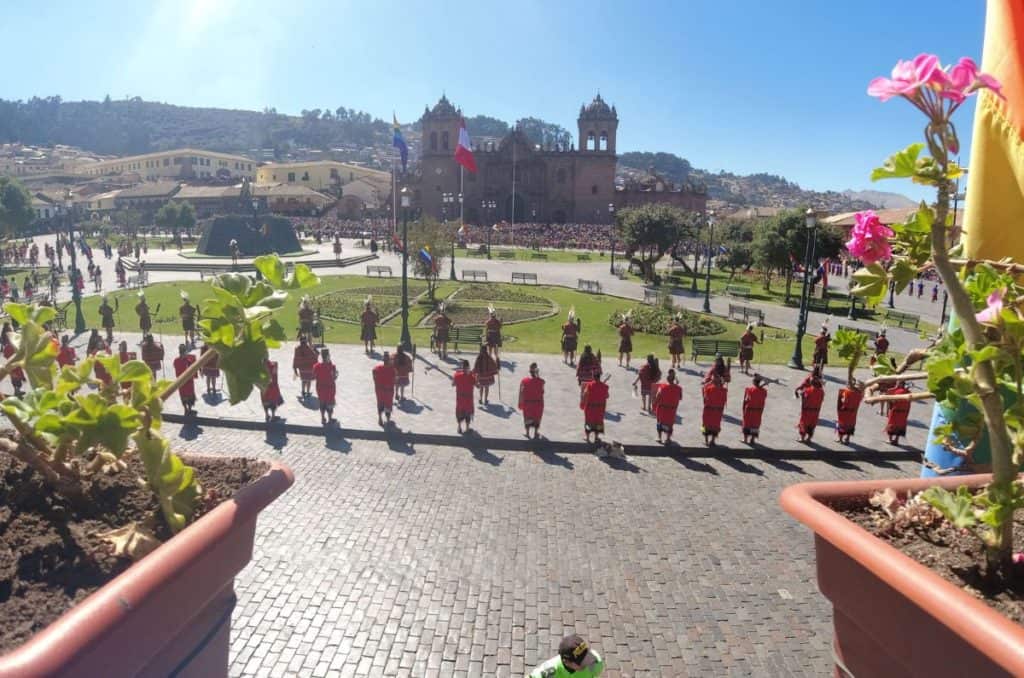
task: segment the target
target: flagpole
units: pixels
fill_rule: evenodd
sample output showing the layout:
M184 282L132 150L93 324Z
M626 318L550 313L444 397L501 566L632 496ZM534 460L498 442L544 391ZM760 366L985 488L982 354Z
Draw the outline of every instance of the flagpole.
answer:
M393 158L392 169L393 197L393 220L392 241L394 236L397 232L397 180L396 176L397 170L395 157Z
M513 136L513 156L512 179L512 203L511 226L510 230L512 242L511 243L514 247L514 234L515 216L516 194L515 190L516 184L516 139L514 134Z

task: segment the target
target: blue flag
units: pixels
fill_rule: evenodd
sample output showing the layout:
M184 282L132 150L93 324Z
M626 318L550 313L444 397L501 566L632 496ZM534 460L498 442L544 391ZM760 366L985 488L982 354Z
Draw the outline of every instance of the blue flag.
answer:
M393 147L399 150L403 172L407 172L408 148L400 130L400 126L395 115L393 113Z

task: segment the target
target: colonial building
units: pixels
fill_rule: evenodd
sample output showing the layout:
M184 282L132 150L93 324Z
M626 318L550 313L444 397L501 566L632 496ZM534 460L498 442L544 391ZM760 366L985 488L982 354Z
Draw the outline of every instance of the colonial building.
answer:
M132 173L136 174L146 181L158 181L164 179L227 179L254 178L257 163L247 157L202 150L186 148L100 161L75 167L76 173L91 176L122 175Z
M659 175L651 168L646 176L636 180L629 180L616 190L615 208L636 206L647 203L662 203L672 205L688 211L705 212L707 207L707 193L706 186L687 182L679 186Z
M256 174L256 185L285 183L304 186L320 192L340 193L345 191L345 185L357 180L364 180L389 189L391 180L389 173L357 165L328 160L286 163L271 163L258 167Z
M465 219L470 223L495 220L550 222L607 222L610 218L609 205L615 201L614 182L616 159L617 112L598 95L590 104L581 107L578 122L580 148L536 145L516 128L498 143L473 147L478 173L464 172ZM458 139L461 112L443 96L432 109L426 109L421 119L422 143L419 174L413 181L414 198L424 213L440 219L445 212L449 218L457 215L458 205L443 202L444 193L459 194L459 167L453 158ZM493 202L496 208L483 207Z

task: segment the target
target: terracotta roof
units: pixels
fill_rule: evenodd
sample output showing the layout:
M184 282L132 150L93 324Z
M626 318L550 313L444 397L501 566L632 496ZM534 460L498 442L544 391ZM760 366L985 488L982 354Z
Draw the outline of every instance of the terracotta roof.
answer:
M179 183L175 181L159 181L155 182L146 182L124 190L118 196L119 199L128 199L154 197L168 197L175 194L179 189Z
M191 186L185 185L173 196L177 199L209 199L238 198L241 193L241 185L227 186Z
M900 223L905 221L918 210L917 206L908 208L897 208L874 210L880 221L884 224ZM849 227L854 225L856 212L848 212L835 215L822 220L827 224ZM957 212L956 224L963 224L964 213L964 209L959 209Z

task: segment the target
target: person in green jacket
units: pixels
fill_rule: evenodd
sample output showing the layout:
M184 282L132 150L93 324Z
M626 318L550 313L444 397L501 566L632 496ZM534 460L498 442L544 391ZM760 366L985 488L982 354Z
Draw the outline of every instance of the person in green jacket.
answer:
M604 662L595 650L590 649L586 641L580 635L572 634L562 639L559 648L559 654L540 665L530 673L528 678L596 678L602 674L605 666Z

